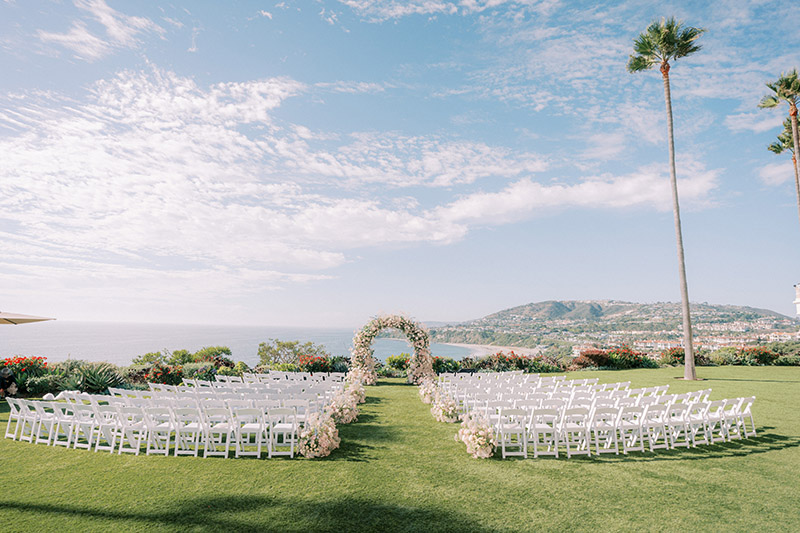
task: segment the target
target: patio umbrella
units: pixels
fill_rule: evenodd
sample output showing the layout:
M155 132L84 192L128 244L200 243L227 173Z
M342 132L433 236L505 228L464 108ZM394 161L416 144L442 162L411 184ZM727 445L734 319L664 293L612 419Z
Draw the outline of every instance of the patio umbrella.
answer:
M7 324L16 325L26 323L54 320L54 318L41 317L12 313L0 312L0 325Z

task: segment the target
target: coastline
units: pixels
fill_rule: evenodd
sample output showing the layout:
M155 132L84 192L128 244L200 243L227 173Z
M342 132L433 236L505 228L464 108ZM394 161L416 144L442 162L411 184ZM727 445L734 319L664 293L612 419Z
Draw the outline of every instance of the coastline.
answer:
M446 345L463 348L470 350L469 357L480 357L497 353L498 351L508 352L512 351L520 355L530 356L539 354L539 350L535 348L531 348L508 346L487 345L475 344L453 343L438 343Z

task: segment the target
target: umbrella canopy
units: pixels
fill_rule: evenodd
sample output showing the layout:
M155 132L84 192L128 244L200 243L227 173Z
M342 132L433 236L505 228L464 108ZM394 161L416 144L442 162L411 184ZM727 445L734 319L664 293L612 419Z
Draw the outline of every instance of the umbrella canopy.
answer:
M54 320L54 318L41 317L12 313L0 312L0 325L5 324L10 324L14 325L26 323Z

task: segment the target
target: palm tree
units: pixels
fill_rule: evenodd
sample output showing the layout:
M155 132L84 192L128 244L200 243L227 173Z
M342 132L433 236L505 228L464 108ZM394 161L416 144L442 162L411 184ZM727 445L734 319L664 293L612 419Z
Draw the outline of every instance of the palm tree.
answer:
M695 367L687 280L686 275L678 196L674 147L673 119L669 76L670 62L697 52L701 47L695 42L705 30L692 27L682 27L682 22L671 19L662 19L650 24L645 31L634 40L634 51L627 64L628 71L632 73L647 70L658 64L662 75L666 105L670 170L670 177L679 269L683 325L685 361L684 379L691 380L697 379Z
M773 94L762 97L759 108L770 108L778 106L783 101L787 101L790 109L788 121L790 126L784 123L785 128L784 133L779 136L779 143L774 143L768 147L772 152L781 153L784 149L786 135L791 141L791 147L795 176L795 182L798 201L798 209L800 215L800 181L797 158L797 154L800 153L800 137L798 133L798 103L800 103L800 80L796 69L787 74L782 74L776 83L766 83L767 87L773 91Z

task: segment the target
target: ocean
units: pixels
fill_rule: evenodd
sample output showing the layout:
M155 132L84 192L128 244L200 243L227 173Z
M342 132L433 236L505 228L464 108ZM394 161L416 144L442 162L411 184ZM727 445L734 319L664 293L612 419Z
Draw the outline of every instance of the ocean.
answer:
M194 351L206 346L229 346L234 361L242 361L251 366L258 363L258 344L273 339L288 341L298 340L302 343L309 341L323 345L333 355L350 356L355 329L300 328L233 326L154 324L49 321L29 324L0 326L0 359L17 355L46 357L52 363L70 358L92 361L105 361L122 366L129 365L134 357L150 352L183 349ZM384 361L388 356L413 351L405 340L389 339L377 339L373 344L375 358ZM469 348L442 344L431 344L432 355L450 357L458 360L470 354Z

